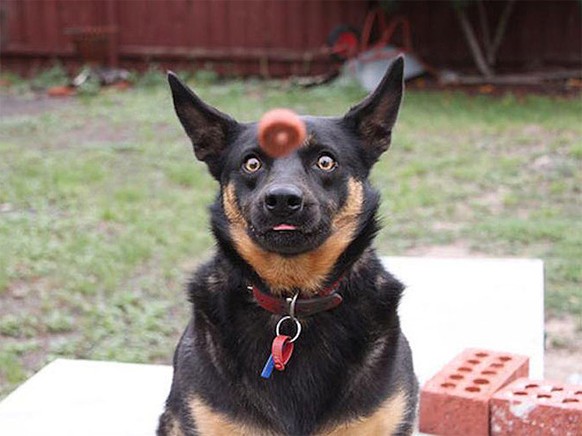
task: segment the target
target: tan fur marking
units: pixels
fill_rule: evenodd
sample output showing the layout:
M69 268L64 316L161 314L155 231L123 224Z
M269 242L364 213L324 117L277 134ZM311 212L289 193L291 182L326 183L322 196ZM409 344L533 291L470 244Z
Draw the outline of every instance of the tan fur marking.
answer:
M337 213L332 222L332 232L329 238L318 248L310 252L294 256L286 257L262 249L250 239L247 233L247 223L241 213L237 204L233 185L228 185L224 191L223 198L223 205L228 219L231 224L231 234L237 250L241 255L269 285L274 293L282 293L293 288L300 288L309 294L317 291L323 284L338 258L353 239L357 223L357 217L361 212L363 200L363 189L362 184L351 178L348 183L348 200L341 210Z
M205 436L265 436L270 435L270 433L258 428L238 423L233 422L223 415L215 412L198 398L195 398L190 401L190 410L195 421L197 429L199 434Z
M329 431L324 432L319 435L323 436L351 436L355 435L362 436L390 435L394 434L405 417L407 402L406 394L402 391L399 392L385 401L382 405L375 413L368 417L352 421L341 425Z

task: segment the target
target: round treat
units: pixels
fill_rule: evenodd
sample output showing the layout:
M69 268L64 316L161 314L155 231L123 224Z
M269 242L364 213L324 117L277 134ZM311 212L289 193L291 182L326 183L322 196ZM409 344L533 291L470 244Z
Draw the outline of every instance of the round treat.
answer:
M258 126L258 140L261 147L269 156L276 158L285 156L303 144L306 138L306 128L304 123L293 111L286 109L273 109L265 114L261 119Z

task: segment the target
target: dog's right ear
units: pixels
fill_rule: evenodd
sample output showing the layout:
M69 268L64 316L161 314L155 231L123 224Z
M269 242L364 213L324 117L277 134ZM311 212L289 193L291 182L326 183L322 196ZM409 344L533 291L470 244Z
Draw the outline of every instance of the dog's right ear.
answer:
M199 97L172 72L168 72L168 79L171 90L176 113L185 131L190 138L197 158L207 164L211 173L216 179L220 178L221 157L229 142L229 137L237 128L238 124L234 119L203 102Z

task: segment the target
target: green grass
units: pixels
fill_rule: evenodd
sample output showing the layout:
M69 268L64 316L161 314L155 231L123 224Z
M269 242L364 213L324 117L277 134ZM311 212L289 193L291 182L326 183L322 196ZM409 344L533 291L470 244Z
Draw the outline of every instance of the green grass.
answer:
M196 160L173 112L167 88L151 72L134 91L80 98L39 114L7 116L0 120L0 350L0 395L5 394L52 358L63 357L169 363L176 342L189 314L182 288L188 272L211 253L213 241L208 231L207 205L213 200L216 184ZM381 211L385 226L376 243L382 255L403 255L427 247L460 244L479 255L538 257L546 262L547 311L551 315L566 313L582 316L581 284L582 228L580 201L582 146L581 101L533 97L527 99L474 97L453 93L409 92L406 98L390 152L377 164L372 177L384 196ZM355 86L332 85L305 90L285 84L235 81L219 84L200 75L192 84L208 102L244 121L258 118L268 107L287 106L304 113L339 115L365 95Z

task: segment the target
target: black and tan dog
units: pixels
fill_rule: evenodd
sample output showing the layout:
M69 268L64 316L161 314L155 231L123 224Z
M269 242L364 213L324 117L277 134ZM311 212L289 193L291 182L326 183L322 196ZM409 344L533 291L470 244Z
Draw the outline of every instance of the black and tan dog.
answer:
M174 355L174 377L166 408L160 420L158 435L371 435L410 434L414 426L418 387L413 371L410 349L398 323L397 307L404 287L385 270L370 245L378 229L376 214L380 197L367 180L372 166L389 147L403 92L403 62L400 58L394 62L376 91L341 118L303 117L308 133L306 144L286 157L271 159L257 146L257 123L242 124L204 103L172 74L168 75L177 114L192 143L197 158L205 162L220 185L220 193L211 209L212 229L218 243L216 255L196 272L189 285L189 297L193 305L192 316ZM271 354L277 324L284 343L279 350L289 351L289 337L298 336L293 353L283 372L264 364Z

